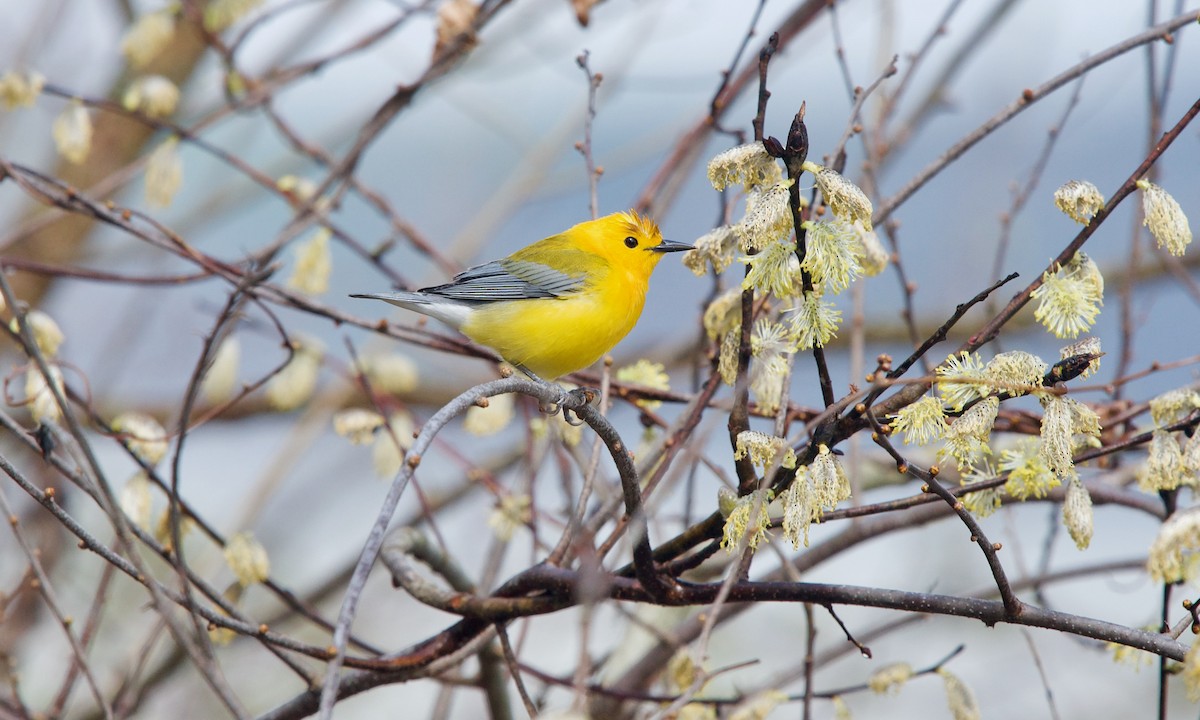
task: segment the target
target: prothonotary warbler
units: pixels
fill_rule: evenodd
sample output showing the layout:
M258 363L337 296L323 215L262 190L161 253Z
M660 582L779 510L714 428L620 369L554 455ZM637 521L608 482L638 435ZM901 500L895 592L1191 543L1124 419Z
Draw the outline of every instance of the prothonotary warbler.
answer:
M502 259L477 266L456 275L450 283L413 291L356 294L351 297L378 299L446 322L476 342L495 350L502 358L533 377L552 379L589 366L614 347L634 326L643 309L649 278L663 254L691 249L691 245L664 240L655 222L631 210L580 223L561 233L534 243Z

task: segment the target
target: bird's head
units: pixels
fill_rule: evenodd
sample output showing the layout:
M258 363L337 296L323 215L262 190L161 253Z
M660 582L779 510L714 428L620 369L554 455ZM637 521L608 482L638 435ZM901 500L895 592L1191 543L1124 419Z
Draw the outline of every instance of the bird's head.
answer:
M631 210L611 214L594 220L582 223L572 228L571 233L577 236L589 251L603 257L615 266L622 267L643 278L648 278L664 254L693 249L690 245L663 239L657 224L649 218Z

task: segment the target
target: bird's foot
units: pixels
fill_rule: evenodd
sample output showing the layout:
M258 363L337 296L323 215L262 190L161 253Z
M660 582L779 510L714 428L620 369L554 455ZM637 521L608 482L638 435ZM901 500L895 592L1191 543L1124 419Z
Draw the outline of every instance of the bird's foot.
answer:
M514 364L514 368L524 374L535 382L557 391L557 397L554 401L539 400L539 411L548 415L554 415L561 411L565 420L570 424L576 426L583 424L577 413L579 409L589 404L599 396L600 392L597 388L581 387L568 391L556 383L550 382L543 379L522 364ZM572 412L576 417L576 421L571 418Z
M548 415L554 415L561 411L564 419L569 424L576 426L583 424L582 420L578 418L578 410L591 403L598 395L598 391L593 388L576 388L568 391L560 386L549 384L558 391L558 397L553 401L539 401L539 410ZM572 413L576 419L572 420Z
M587 387L580 387L569 391L563 391L558 404L562 411L564 421L573 426L578 426L585 423L578 415L578 411L592 402L599 396L599 389ZM572 414L576 417L573 421Z
M548 415L554 415L561 411L564 419L569 424L575 426L582 425L583 421L578 416L579 410L589 404L599 396L597 389L584 387L567 390L558 385L546 383L557 390L557 398L552 401L539 401L539 410Z

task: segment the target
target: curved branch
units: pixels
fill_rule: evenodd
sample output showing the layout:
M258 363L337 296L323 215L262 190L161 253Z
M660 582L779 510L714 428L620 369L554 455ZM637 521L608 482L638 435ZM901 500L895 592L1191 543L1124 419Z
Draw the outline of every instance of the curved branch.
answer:
M320 702L322 708L331 708L338 690L338 672L343 664L349 632L363 588L383 544L386 532L399 500L436 435L453 419L478 403L480 399L507 393L520 393L536 398L542 405L557 405L563 413L574 412L598 434L609 449L620 475L627 513L635 533L634 564L641 586L662 605L675 601L679 594L655 569L642 506L638 473L631 456L616 430L598 410L587 403L587 392L564 393L558 386L512 377L481 384L467 390L445 405L426 422L414 442L401 469L394 480L369 533L347 588L335 627L332 648ZM530 611L536 608L557 609L558 603L529 598ZM459 603L472 604L468 598L459 598Z

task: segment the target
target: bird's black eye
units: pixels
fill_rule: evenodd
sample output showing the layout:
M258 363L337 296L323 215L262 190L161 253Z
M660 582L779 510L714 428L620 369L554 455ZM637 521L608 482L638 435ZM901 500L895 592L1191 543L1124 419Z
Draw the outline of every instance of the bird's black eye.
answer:
M633 237L626 237L624 240L624 244L629 248L636 248L638 245L638 240Z

